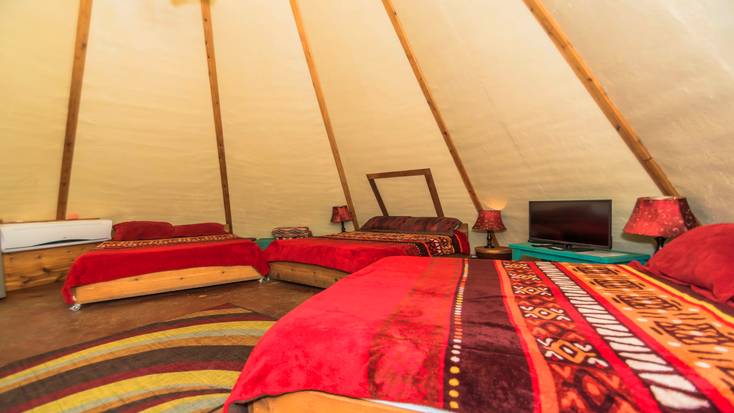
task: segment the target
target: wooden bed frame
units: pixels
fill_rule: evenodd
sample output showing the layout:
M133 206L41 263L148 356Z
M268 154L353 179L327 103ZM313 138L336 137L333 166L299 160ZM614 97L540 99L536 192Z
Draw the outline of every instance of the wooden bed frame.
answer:
M327 288L349 274L349 273L334 269L308 264L292 262L270 262L270 272L267 278L312 286L320 288ZM458 231L468 235L468 225L464 222L458 230Z
M209 266L163 271L143 274L107 281L85 285L73 288L72 293L74 304L69 308L73 311L80 310L82 304L92 303L161 293L258 279L262 279L262 275L253 267L248 265L241 265L237 266ZM225 231L230 233L230 225L224 225Z
M270 262L270 271L268 277L272 279L308 285L321 288L327 288L349 274L349 273L329 268L314 265L292 262Z
M108 281L84 285L74 288L72 292L75 304L71 306L71 310L78 311L83 304L175 291L243 281L260 279L261 275L253 266L208 266L158 272L144 274Z
M292 412L309 413L319 413L323 412L336 413L407 413L415 411L390 405L362 399L357 399L314 391L300 391L277 396L266 397L256 401L249 405L238 408L233 405L230 411L236 412L263 413L288 413Z

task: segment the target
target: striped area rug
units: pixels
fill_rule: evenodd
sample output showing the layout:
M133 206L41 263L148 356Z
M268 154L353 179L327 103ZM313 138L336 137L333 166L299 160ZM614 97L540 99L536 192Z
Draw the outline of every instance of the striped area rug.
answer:
M226 305L164 322L157 323L12 363L0 368L0 411L5 412L33 411L38 412L201 412L219 411L254 345L275 321L271 318L239 307Z

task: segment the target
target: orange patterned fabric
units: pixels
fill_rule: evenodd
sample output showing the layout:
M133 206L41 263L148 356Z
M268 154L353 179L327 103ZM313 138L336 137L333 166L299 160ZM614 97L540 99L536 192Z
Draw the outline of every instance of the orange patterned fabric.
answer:
M129 248L152 247L169 245L206 242L213 242L237 239L239 238L233 234L222 234L218 235L213 235L190 237L167 238L163 239L143 240L119 241L107 241L102 243L95 248L99 249L114 249Z
M449 255L457 253L451 236L435 234L405 233L384 232L352 231L321 237L332 239L355 241L406 243L414 244L420 249L422 255L428 256Z
M706 301L699 300L630 267L616 265L504 262L498 268L507 296L507 304L519 334L525 341L526 356L534 368L540 400L544 401L542 411L705 411L732 411L734 375L734 318Z

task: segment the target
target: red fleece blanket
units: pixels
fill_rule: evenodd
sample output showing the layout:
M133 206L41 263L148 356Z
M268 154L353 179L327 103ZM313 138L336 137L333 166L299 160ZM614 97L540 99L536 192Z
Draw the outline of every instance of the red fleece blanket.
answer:
M734 361L734 312L675 288L643 272L621 265L542 263L441 258L393 257L384 259L340 281L286 315L266 333L251 354L224 408L228 411L246 411L248 401L309 389L348 397L392 401L465 412L511 411L522 412L627 412L734 411L734 392L731 386Z
M265 252L268 262L284 261L316 265L351 273L355 272L382 258L390 256L418 256L452 254L457 253L468 254L469 250L467 238L465 234L457 232L454 237L434 234L393 233L385 232L350 232L321 237L283 240L276 240L269 245Z
M268 262L285 261L315 265L335 269L349 273L355 272L380 259L389 256L420 255L419 249L412 244L386 243L336 240L316 237L317 238L308 238L284 240L277 240L271 243L265 251L265 255Z
M100 248L83 254L76 259L69 271L62 290L62 295L68 304L73 304L72 291L74 287L154 272L209 266L222 266L251 265L261 274L268 274L268 265L260 248L252 241L239 239L205 242L182 242L179 238L177 242L169 245L150 246L134 248L124 248L120 242L110 248Z

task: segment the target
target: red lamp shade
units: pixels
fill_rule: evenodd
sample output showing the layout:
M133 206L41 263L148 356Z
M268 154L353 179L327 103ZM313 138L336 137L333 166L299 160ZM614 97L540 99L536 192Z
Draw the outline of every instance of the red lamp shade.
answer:
M475 230L486 231L502 231L506 229L501 218L501 210L483 210L479 212L477 220L472 228Z
M691 211L686 199L682 197L644 197L638 199L631 215L624 228L625 233L664 238L673 238L699 225L698 221Z
M339 223L352 221L353 218L351 213L346 205L342 206L334 206L332 210L332 214L331 223Z

